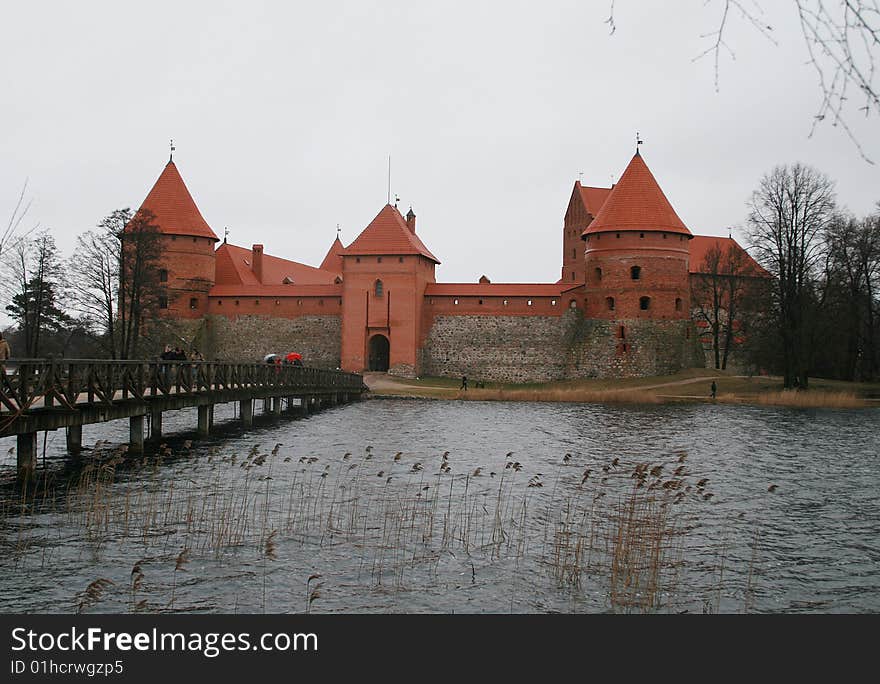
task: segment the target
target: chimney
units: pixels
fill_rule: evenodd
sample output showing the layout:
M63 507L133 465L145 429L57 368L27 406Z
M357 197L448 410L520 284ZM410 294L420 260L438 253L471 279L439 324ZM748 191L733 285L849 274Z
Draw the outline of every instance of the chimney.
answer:
M252 248L252 270L256 277L259 283L263 282L263 244L254 244Z
M415 225L416 221L415 222L416 216L411 206L406 216L406 222L408 227L412 234L416 233Z

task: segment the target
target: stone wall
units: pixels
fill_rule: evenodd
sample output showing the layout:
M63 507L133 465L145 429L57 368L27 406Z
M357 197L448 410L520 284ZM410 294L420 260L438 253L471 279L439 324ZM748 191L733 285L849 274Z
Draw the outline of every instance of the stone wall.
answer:
M671 374L688 367L704 367L705 361L691 321L672 320L660 321L633 320L611 321L584 319L579 311L571 310L560 317L440 316L435 319L422 351L421 375L458 377L465 374L471 379L504 382L542 382L572 378L650 376Z
M246 361L261 360L266 354L296 352L302 354L305 366L336 369L340 366L341 320L339 316L304 316L292 319L255 316L242 316L231 319L219 316L211 316L205 318L203 337L207 340L205 358L223 361Z
M568 359L567 378L605 377L636 377L666 375L675 373L685 368L705 367L705 357L693 326L693 322L689 320L650 321L641 319L610 321L591 319L580 319L577 323Z
M516 383L559 380L565 378L568 353L578 312L573 311L560 316L437 316L422 349L422 375L459 377L464 374L473 380L485 380Z

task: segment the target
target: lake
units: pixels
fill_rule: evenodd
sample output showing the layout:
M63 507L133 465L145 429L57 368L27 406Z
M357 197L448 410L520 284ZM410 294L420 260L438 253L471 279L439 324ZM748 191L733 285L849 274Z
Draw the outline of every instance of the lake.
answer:
M5 478L0 506L3 552L0 562L0 612L405 612L516 612L875 612L880 610L880 410L800 410L705 404L638 406L374 399L327 410L301 420L262 418L246 433L232 420L236 405L217 406L214 435L197 441L195 410L165 413L166 439L138 459L123 453L128 421L84 427L83 444L95 444L74 467L64 458L64 432L48 433L45 445L46 470L26 493L14 484L14 439L0 440Z

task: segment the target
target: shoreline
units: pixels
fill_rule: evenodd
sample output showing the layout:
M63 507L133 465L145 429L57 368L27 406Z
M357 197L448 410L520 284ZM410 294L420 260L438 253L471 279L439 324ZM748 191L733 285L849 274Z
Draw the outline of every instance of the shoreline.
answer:
M525 384L485 383L485 387L470 387L466 390L460 389L460 380L451 378L401 378L382 373L364 373L365 382L370 389L369 399L422 399L456 401L518 401L644 405L701 403L755 406L772 406L798 408L880 408L880 383L857 383L817 378L808 390L783 390L781 378L772 376L738 376L719 371L693 369L674 375L648 378L596 379ZM710 386L713 381L717 383L717 397L710 397ZM706 391L698 395L694 390Z

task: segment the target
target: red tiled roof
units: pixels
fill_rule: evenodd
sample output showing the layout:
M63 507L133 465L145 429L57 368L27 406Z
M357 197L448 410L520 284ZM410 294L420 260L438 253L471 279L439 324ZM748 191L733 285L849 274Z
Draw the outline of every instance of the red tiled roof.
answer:
M341 274L343 269L343 262L342 255L345 250L338 236L332 244L329 250L319 268L323 270L331 271L336 273Z
M559 297L561 292L560 284L515 284L493 283L429 283L426 287L425 296L510 296Z
M333 284L338 273L315 268L307 265L266 254L262 254L262 284L258 280L253 271L253 251L224 242L216 251L216 268L215 283L219 286L265 286L284 285L284 279L289 277L293 281L291 285L314 285Z
M410 231L404 219L396 208L390 205L386 205L345 251L345 255L405 255L416 254L424 256L438 264L441 263L430 252L416 235Z
M674 210L638 151L625 170L618 183L614 186L596 217L583 233L585 235L607 231L629 231L660 230L688 235L692 235Z
M745 254L746 260L744 265L750 275L757 277L769 277L770 273L756 262L747 251L731 238L716 236L707 236L695 235L689 243L689 273L704 273L703 265L708 251L716 246L721 249L722 255L731 247L739 250ZM718 266L723 275L724 269L724 259Z
M217 236L203 218L174 163L169 161L145 199L139 210L149 210L156 217L154 221L162 234L170 234L209 238L218 241Z
M597 216L601 208L611 192L613 188L608 188L585 186L581 186L580 181L576 181L576 185L583 203L586 209L593 217Z

